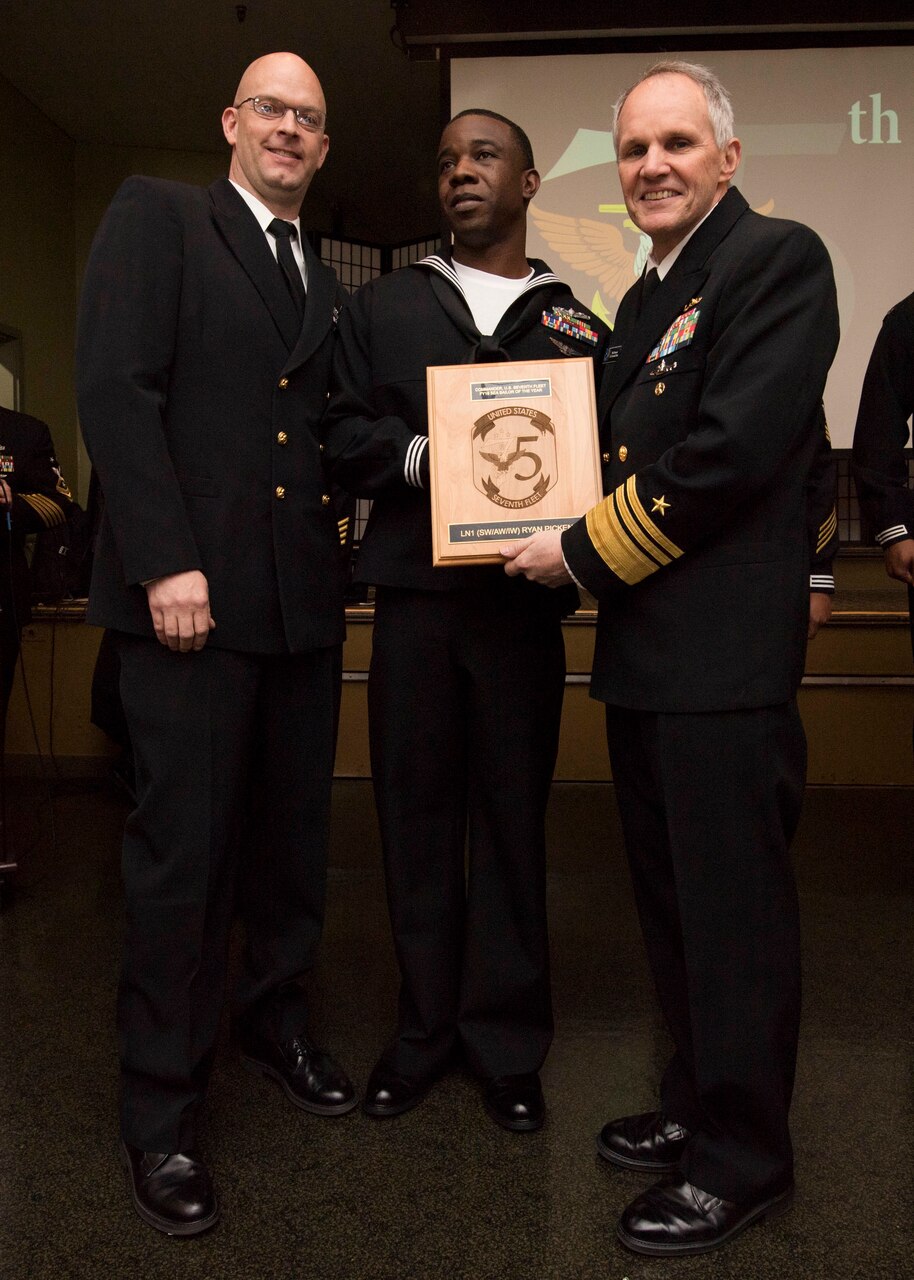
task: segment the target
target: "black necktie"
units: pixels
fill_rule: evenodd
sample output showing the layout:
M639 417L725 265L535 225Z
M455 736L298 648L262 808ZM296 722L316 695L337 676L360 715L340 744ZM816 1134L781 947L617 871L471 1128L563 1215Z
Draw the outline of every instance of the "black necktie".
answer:
M642 291L640 309L643 312L660 283L660 280L657 269L653 267L644 276L642 284Z
M267 229L276 239L278 262L286 284L298 310L299 316L303 316L305 305L305 290L301 272L293 254L291 242L297 233L294 224L274 217Z

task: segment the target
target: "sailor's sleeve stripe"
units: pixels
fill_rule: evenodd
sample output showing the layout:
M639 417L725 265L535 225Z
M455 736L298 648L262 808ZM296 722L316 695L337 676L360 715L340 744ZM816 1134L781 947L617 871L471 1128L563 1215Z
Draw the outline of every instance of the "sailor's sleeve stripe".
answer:
M902 524L898 524L882 531L875 535L876 541L881 545L886 543L910 536L906 525Z
M834 575L824 574L810 574L810 591L834 591L835 587Z
M832 508L831 512L820 528L817 543L816 550L817 554L823 550L835 533L837 529L837 518L835 508Z
M405 480L411 487L422 488L420 473L421 461L428 444L428 437L417 435L413 439L407 449L404 471Z
M634 477L629 477L625 484L619 487L602 503L588 512L586 519L587 530L596 551L615 574L629 585L634 585L682 554L681 550L664 535L646 515L636 493Z
M50 528L65 523L66 516L63 510L56 502L41 493L23 493L18 495L35 511L46 527Z
M345 545L349 526L349 517L345 517L337 521L338 525L339 535L341 545Z

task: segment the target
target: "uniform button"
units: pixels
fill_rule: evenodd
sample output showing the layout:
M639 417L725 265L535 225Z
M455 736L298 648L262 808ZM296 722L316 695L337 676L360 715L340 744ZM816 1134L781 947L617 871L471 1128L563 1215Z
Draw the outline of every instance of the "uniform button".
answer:
M276 438L279 445L286 445L288 442L288 437L285 431L279 431Z
M330 495L325 493L322 496L321 500L323 505L325 506L329 505L331 500Z
M604 452L602 455L602 463L609 464L611 460L611 454L608 452Z
M325 447L323 443L322 443L320 444L319 445L319 450L321 453L324 452Z
M665 391L665 385L662 381L655 384L654 392L655 396L661 396Z
M280 389L284 389L288 387L289 381L287 377L283 377L279 380L278 385Z
M275 494L276 498L280 500L284 499L286 495L286 491L284 486L280 485L275 488Z
M621 462L625 462L628 456L628 450L626 445L620 445L618 452L618 457Z

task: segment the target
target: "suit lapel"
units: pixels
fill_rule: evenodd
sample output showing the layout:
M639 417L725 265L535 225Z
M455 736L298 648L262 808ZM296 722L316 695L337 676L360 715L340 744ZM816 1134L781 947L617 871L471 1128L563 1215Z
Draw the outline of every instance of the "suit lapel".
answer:
M248 207L227 179L221 177L209 189L214 220L228 246L255 286L289 350L295 347L301 328L297 310L267 243L265 235Z
M648 355L665 331L701 291L710 269L708 260L711 253L729 232L748 207L738 190L731 188L689 241L649 301L643 312L627 324L628 332L621 332L621 349L618 359L608 370L601 387L599 414L601 421L610 410L615 399L637 369L643 365ZM631 295L631 310L638 304L633 289L626 296L620 313ZM640 289L640 280L635 287Z

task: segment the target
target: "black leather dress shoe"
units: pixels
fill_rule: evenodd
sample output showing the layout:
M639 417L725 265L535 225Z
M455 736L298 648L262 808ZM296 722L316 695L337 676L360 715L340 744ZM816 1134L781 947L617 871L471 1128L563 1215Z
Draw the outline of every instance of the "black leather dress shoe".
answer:
M433 1081L421 1081L399 1075L382 1062L377 1064L370 1075L362 1108L365 1114L374 1118L388 1118L402 1114L414 1107L425 1097Z
M736 1204L702 1191L683 1178L656 1183L624 1210L617 1231L618 1239L629 1249L636 1253L654 1256L681 1256L705 1253L727 1243L752 1224L767 1217L775 1217L789 1209L793 1198L793 1185L748 1204Z
M345 1114L358 1104L352 1082L344 1071L327 1052L315 1046L302 1035L280 1043L263 1036L247 1036L241 1046L242 1061L247 1068L276 1080L291 1101L300 1108L316 1115L335 1116Z
M545 1118L545 1104L538 1074L536 1072L491 1078L485 1082L484 1095L484 1106L489 1117L505 1129L518 1132L531 1131L541 1128Z
M668 1120L658 1111L619 1118L605 1125L598 1135L596 1141L598 1154L614 1165L627 1169L661 1173L674 1170L690 1136L687 1130L674 1122Z
M122 1152L128 1186L136 1211L145 1222L165 1234L176 1236L192 1236L207 1230L217 1222L219 1215L216 1197L208 1170L196 1152L166 1154L142 1151L123 1143Z

